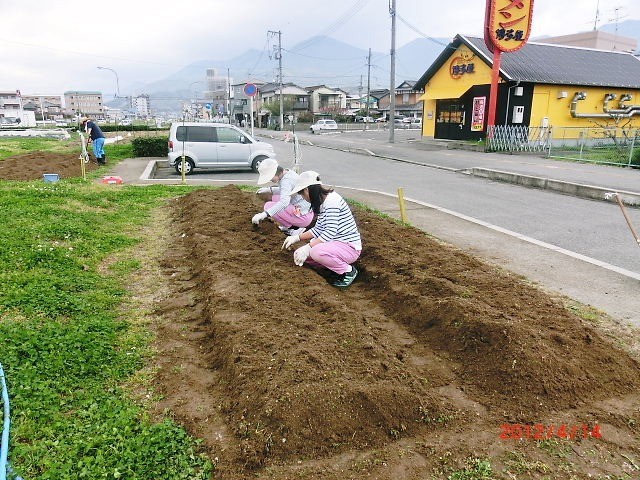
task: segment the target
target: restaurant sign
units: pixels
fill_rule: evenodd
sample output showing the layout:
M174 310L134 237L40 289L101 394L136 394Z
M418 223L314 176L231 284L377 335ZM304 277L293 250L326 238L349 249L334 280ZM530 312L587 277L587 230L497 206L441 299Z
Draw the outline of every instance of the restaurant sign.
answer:
M486 46L492 52L497 49L503 52L511 52L521 49L526 43L530 34L534 0L487 0L485 17L484 36Z

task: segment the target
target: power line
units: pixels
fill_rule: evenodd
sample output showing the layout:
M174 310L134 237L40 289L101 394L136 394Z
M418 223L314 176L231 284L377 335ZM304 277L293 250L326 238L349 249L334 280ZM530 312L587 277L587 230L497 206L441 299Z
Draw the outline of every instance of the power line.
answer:
M350 61L359 59L362 57L339 58L331 57L333 58L314 57L316 56L305 55L292 50L284 49L283 47L283 50L291 54L307 58L315 59L320 60L343 61Z
M406 26L423 37L443 47L455 49L455 48L449 46L449 45L442 42L437 39L430 36L424 33L411 24L405 19L396 13L396 17Z
M269 37L267 36L265 43L261 52L258 58L252 68L247 71L248 78L249 77L253 76L253 72L263 58L264 54L267 49L269 41Z
M320 40L319 36L327 35L332 32L352 18L353 16L365 6L367 0L357 0L342 16L338 18L335 22L319 33L313 38L306 41L299 45L296 50L301 50L307 48L312 45L316 43Z

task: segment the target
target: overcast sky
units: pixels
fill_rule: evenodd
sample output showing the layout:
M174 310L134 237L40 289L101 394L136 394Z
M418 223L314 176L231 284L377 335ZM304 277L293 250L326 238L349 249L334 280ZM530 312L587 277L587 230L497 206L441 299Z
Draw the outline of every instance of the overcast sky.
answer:
M290 48L312 36L326 35L360 48L383 52L389 52L391 22L389 14L390 0L185 0L174 2L151 0L0 0L0 66L0 91L20 90L24 94L61 94L66 90L97 90L106 93L115 91L116 75L108 70L99 70L96 66L106 66L116 71L121 89L137 82L146 83L161 79L193 62L206 59L219 60L229 59L250 49L261 51L269 46L267 31L282 31L283 48ZM421 36L452 38L457 33L482 35L485 0L397 0L397 48ZM593 29L597 9L601 25L615 22L616 14L621 21L640 18L640 0L535 0L531 36L562 35Z

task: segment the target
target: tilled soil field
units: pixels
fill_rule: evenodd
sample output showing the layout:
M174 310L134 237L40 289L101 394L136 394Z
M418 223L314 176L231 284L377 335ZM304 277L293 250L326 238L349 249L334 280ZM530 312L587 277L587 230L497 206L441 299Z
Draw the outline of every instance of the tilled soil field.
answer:
M564 307L562 300L542 291L521 278L410 228L354 206L365 249L357 264L361 274L350 288L341 292L328 284L325 272L293 265L291 252L280 251L284 235L268 221L255 228L249 219L261 206L256 196L231 186L215 190L198 190L176 200L171 205L170 241L161 263L171 292L157 305L157 371L155 385L162 397L156 411L169 411L194 435L203 439L203 446L216 464L216 478L323 479L405 479L474 478L534 479L547 478L640 478L640 394L640 365L622 341ZM477 476L461 476L461 471L475 472Z
M23 181L42 179L45 173L53 173L57 174L63 179L82 176L81 169L81 164L78 155L64 153L44 152L37 151L13 156L0 161L0 179L11 180L25 180ZM90 152L91 161L85 164L86 171L88 172L99 168L94 158Z

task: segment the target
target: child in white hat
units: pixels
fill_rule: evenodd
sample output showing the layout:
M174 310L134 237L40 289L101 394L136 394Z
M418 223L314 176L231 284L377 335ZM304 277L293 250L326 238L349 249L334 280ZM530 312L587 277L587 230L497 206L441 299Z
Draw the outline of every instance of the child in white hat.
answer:
M309 202L296 193L292 192L292 189L299 179L299 175L293 171L279 166L276 160L269 158L262 161L258 167L259 177L257 184L261 185L271 181L278 186L261 188L257 193L271 198L264 204L263 211L252 217L252 223L257 225L269 216L280 225L281 230L289 234L301 232L312 222L314 216Z
M283 244L282 248L288 250L296 243L302 241L310 241L294 251L294 263L301 267L304 263L323 266L339 275L331 284L339 288L348 288L359 273L353 263L359 258L362 248L361 237L351 210L345 201L337 192L322 186L317 172L307 171L302 173L292 192L299 192L304 199L310 202L313 212L318 215L315 225L306 232L289 236Z

